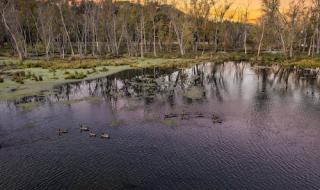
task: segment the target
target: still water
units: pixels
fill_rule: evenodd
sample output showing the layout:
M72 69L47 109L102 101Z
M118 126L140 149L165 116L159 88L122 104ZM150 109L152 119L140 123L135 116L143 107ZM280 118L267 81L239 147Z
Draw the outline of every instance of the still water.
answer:
M244 63L230 63L220 64L207 63L184 69L148 69L127 71L105 78L64 85L56 88L54 95L43 97L27 97L20 100L0 103L0 189L6 190L51 189L181 189L275 189L303 190L320 189L320 70L285 69L278 66L268 67L259 67ZM79 131L79 123L85 123L99 136L90 138L88 133ZM69 133L58 136L57 132L59 128L68 129ZM112 138L108 140L99 137L101 133L108 133ZM36 107L25 109L21 104L36 104Z

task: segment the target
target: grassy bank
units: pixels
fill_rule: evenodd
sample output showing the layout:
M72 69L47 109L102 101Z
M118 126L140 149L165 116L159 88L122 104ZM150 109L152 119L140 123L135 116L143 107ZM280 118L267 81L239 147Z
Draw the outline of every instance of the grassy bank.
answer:
M31 80L33 79L27 79L23 80L23 83L18 82L11 80L8 76L4 77L4 81L0 85L0 100L5 100L16 99L22 97L33 95L47 95L54 86L68 82L73 82L88 79L99 77L107 76L130 68L129 66L107 66L105 67L97 67L97 69L108 69L105 71L99 71L92 73L91 69L78 69L58 70L53 73L47 69L37 68L32 68L22 69L26 72L35 73L43 78L41 81ZM85 77L81 79L67 79L65 73L67 72L72 72L85 73L89 72L92 74L85 75ZM16 70L11 70L8 72L17 72L22 70L21 68Z
M138 68L152 66L176 66L189 64L195 61L195 59L185 59L177 58L167 59L163 58L155 59L147 58L143 59L137 58L122 58L106 60L95 59L77 60L52 60L48 61L44 60L26 60L22 62L16 59L2 57L0 60L0 100L10 100L33 95L45 95L49 93L54 86L69 82L72 82L97 78L106 76L132 68Z
M80 59L71 60L67 59L63 60L59 59L53 59L48 61L43 59L30 59L22 62L14 58L0 57L0 100L6 100L15 99L26 96L35 95L45 95L49 93L54 86L65 83L89 79L106 76L125 70L132 68L153 67L153 66L162 67L175 67L179 68L189 66L195 63L210 61L213 62L222 63L226 61L242 61L251 62L263 65L279 64L288 67L300 67L304 68L309 67L320 67L320 58L311 58L301 57L289 60L285 59L280 54L264 54L259 58L257 58L253 55L247 55L240 53L219 53L215 54L191 54L183 58L172 55L159 55L159 58L127 58L125 57L113 59Z

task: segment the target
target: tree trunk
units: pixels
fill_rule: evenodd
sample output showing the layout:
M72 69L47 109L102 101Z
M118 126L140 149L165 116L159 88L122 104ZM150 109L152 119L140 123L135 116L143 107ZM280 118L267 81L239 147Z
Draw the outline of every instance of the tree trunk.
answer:
M143 28L144 18L142 14L140 24L140 54L141 58L144 58L144 35Z
M155 58L157 56L156 47L156 28L154 18L153 21L153 51Z
M64 29L66 34L67 38L71 51L71 56L74 57L74 52L71 40L69 34L68 30L67 30L63 15L61 7L61 5L58 5L59 10L62 23Z
M18 56L20 60L23 60L25 58L24 55L23 50L20 49L18 40L16 36L11 29L8 24L6 19L5 14L6 13L2 12L2 19L5 27L10 34L14 42L16 51L17 51Z
M259 57L260 56L262 44L264 36L265 28L265 24L263 21L263 26L261 35L258 47L257 57Z
M247 54L247 31L245 27L244 38L244 49L246 56Z
M287 52L285 42L282 34L279 30L281 42L282 44L282 48L284 56L287 58Z

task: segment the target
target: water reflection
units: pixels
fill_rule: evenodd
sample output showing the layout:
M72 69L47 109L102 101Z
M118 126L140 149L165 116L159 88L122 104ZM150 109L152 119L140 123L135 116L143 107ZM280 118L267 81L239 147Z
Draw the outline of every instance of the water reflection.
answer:
M85 98L85 97L102 96L114 101L122 97L137 97L145 101L146 104L151 104L159 98L165 98L172 105L176 104L179 98L184 98L184 101L192 102L193 97L186 98L182 95L189 89L195 86L197 91L203 91L204 96L200 100L213 99L222 102L228 99L241 97L245 99L256 99L263 110L263 100L276 94L280 96L293 96L298 98L304 96L319 98L320 80L319 74L320 69L301 69L285 68L280 66L264 67L251 65L247 63L237 63L229 62L222 64L207 63L195 65L194 67L185 69L162 69L156 68L132 70L125 71L109 77L101 78L94 80L90 80L62 85L54 89L54 95L48 96L43 96L25 97L13 102L1 102L1 107L6 107L6 109L12 109L12 104L17 105L29 102L55 102ZM192 96L198 92L192 92Z
M63 85L56 88L54 95L48 96L28 97L11 102L0 103L0 172L0 189L55 189L59 184L61 189L102 189L106 187L113 189L120 189L126 184L135 184L141 189L166 189L179 186L183 189L264 189L265 187L287 189L319 189L320 154L318 149L320 144L319 135L320 90L319 69L288 69L278 66L264 67L241 63L228 62L223 64L201 64L185 69L161 69L157 68L125 71L109 77ZM214 124L209 118L185 119L178 118L164 120L165 114L176 113L214 114L223 120ZM109 132L111 136L110 142L98 139L93 139L78 131L80 122L88 123L95 133ZM41 102L40 106L25 112L20 109L20 105L27 102ZM56 134L57 128L67 128L71 133L62 137ZM70 185L70 181L78 182Z

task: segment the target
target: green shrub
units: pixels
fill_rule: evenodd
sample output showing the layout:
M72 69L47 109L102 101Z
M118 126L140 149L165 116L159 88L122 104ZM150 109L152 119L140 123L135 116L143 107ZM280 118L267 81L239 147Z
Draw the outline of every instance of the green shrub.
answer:
M23 84L24 84L23 80L27 78L26 77L25 71L18 71L14 73L13 72L12 79L12 80L18 83Z
M109 70L105 67L104 67L99 71L102 72L108 72Z
M16 78L18 79L14 80L16 82L22 84L24 84L24 82L22 78Z
M45 67L45 64L39 61L32 61L24 63L24 65L23 66L27 68L38 68L43 67L41 68Z
M87 77L87 75L82 72L78 73L77 70L74 74L70 74L65 77L65 79L69 80L72 79L83 79Z

